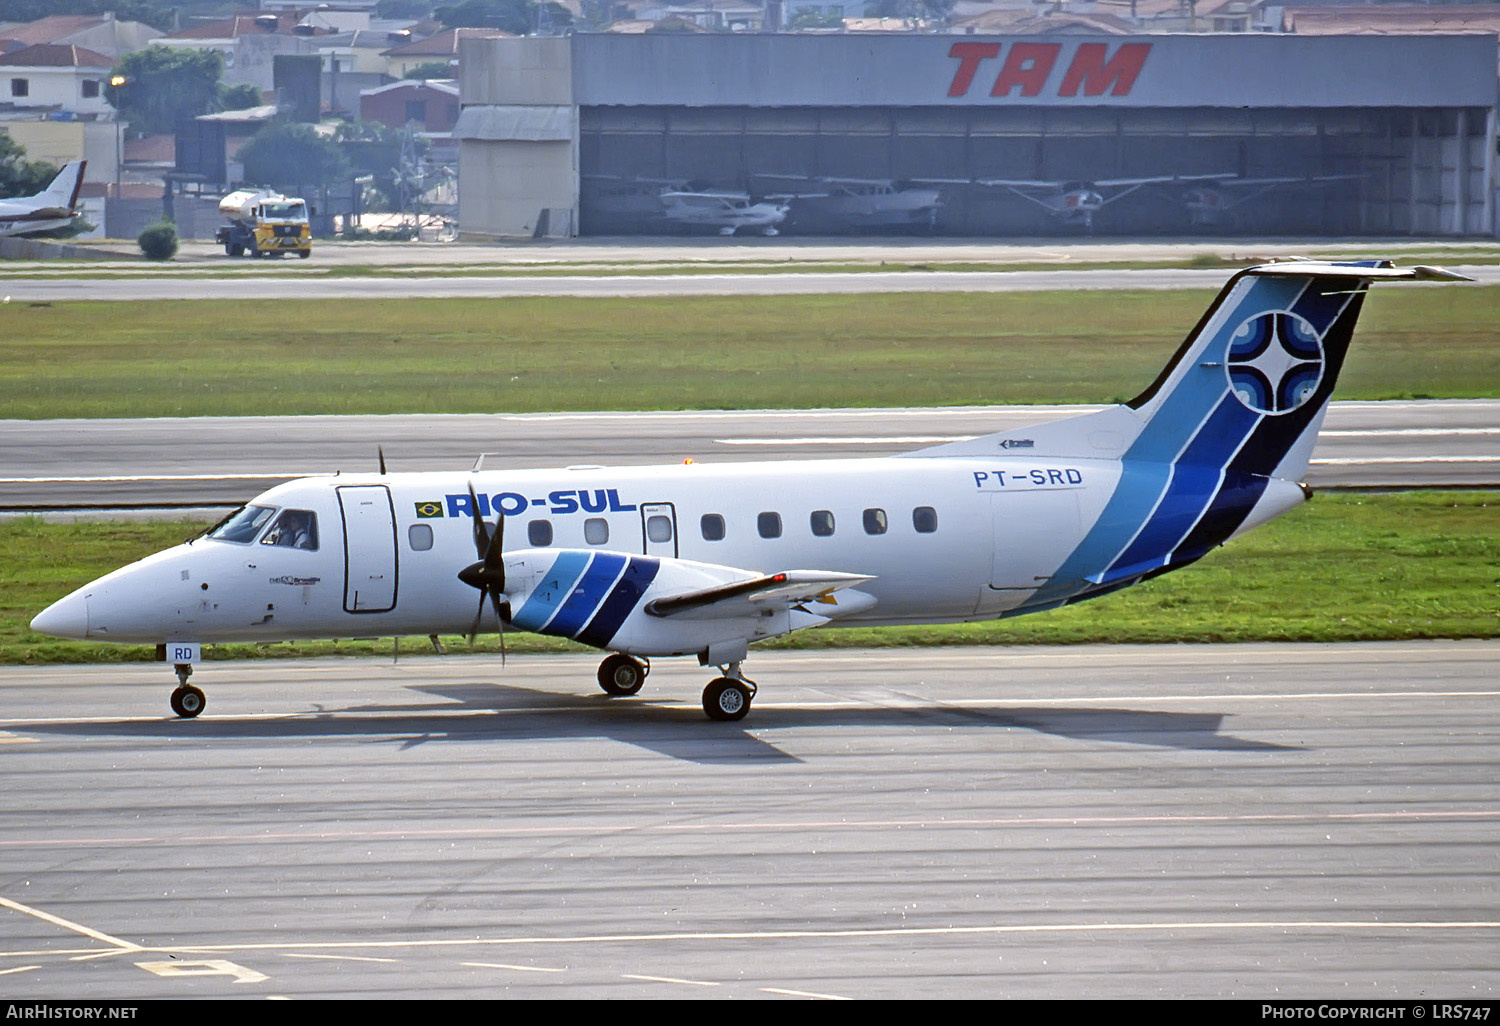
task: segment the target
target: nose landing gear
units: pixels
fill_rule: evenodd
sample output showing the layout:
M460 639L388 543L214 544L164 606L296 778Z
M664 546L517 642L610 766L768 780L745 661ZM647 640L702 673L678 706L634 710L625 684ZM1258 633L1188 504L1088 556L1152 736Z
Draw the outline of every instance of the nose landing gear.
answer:
M180 718L193 718L199 715L206 705L206 696L202 690L188 683L188 679L192 673L192 665L188 663L178 663L173 666L180 685L171 693L170 704L173 711Z

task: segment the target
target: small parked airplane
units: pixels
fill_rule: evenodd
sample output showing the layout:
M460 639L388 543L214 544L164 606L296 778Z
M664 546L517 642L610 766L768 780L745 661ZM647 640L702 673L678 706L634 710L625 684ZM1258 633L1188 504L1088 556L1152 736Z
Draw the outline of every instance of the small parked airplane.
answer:
M202 643L457 633L518 629L569 638L606 651L597 680L610 696L638 693L653 657L690 656L720 669L701 697L710 718L734 721L746 715L757 688L740 670L751 643L812 627L978 621L1042 611L1097 597L1196 561L1218 545L1301 504L1309 495L1303 476L1367 289L1374 280L1466 280L1437 268L1398 269L1385 261L1342 263L1291 261L1248 268L1234 275L1154 383L1129 403L1036 426L951 442L892 457L646 467L334 475L299 479L270 489L199 537L113 572L57 601L33 619L32 630L59 637L157 645L180 679L170 704L179 716L198 715L204 692L187 683Z
M1080 225L1087 231L1092 231L1094 216L1105 207L1147 186L1226 179L1226 175L1204 175L1176 176L1169 175L1138 178L1127 178L1091 181L1057 181L984 178L972 180L975 185L1002 188L1029 202L1041 207L1049 214L1066 224Z
M930 229L935 226L941 195L940 188L885 179L851 178L773 174L756 174L756 178L805 183L818 191L793 193L788 196L799 208L805 206L813 216L827 219L851 229L910 227Z
M0 236L24 235L67 226L79 216L78 201L86 160L69 161L44 191L30 196L0 200Z
M772 236L779 234L779 227L787 216L788 204L782 198L754 201L747 192L732 190L680 191L668 189L659 194L665 217L672 222L685 225L714 227L722 235L733 235L740 228L758 231L761 235Z

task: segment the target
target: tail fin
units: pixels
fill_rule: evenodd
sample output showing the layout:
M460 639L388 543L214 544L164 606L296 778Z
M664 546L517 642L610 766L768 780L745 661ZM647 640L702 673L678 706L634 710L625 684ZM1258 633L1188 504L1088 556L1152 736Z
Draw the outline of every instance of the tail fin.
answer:
M77 209L77 203L86 164L83 160L69 161L43 192L36 194L33 198L46 208L56 208L70 213Z
M1303 501L1300 485L1369 285L1376 280L1465 280L1462 276L1428 267L1397 269L1388 262L1342 263L1292 261L1250 268L1233 276L1155 382L1128 404L1026 430L1028 454L1121 460L1121 478L1098 520L1048 583L1025 605L1030 608L1077 600L1192 562L1234 534L1277 516ZM1015 444L1013 431L929 449L913 455L992 455Z

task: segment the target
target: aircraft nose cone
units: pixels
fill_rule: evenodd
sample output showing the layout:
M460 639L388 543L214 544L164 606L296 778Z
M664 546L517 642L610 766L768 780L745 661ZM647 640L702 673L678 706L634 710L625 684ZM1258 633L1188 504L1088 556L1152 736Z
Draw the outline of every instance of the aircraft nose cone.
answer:
M30 627L34 632L54 637L81 640L88 638L89 624L87 602L84 594L75 592L52 604L36 616L31 622Z

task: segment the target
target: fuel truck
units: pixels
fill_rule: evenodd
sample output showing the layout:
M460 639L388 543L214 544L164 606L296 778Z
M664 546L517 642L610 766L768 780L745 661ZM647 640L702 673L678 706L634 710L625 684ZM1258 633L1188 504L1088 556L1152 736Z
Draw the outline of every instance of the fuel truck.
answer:
M267 189L243 189L228 194L219 202L219 211L230 221L216 230L215 241L224 246L227 255L237 257L248 253L251 257L276 256L294 252L303 259L311 256L311 237L308 206L303 198L288 197Z

